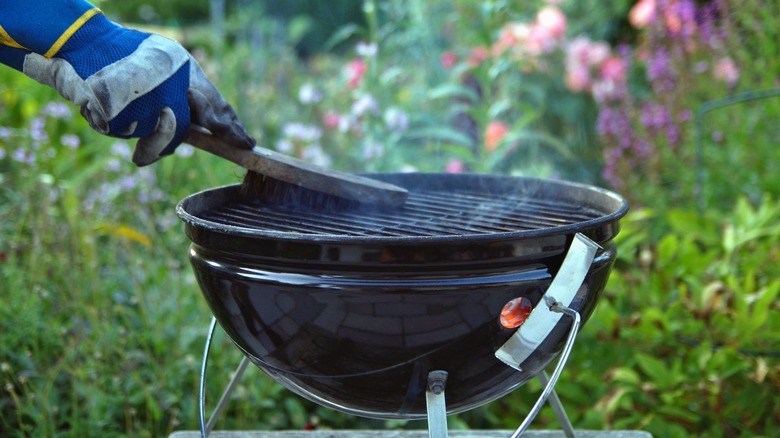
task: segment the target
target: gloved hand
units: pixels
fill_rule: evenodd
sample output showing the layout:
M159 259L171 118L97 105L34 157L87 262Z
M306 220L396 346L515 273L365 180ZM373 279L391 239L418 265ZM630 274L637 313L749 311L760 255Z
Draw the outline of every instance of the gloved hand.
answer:
M22 71L32 78L57 90L63 97L81 107L81 112L92 128L101 133L120 138L139 138L133 158L134 163L140 166L148 165L173 152L182 141L191 122L205 127L224 140L240 148L251 149L256 143L238 120L235 112L205 75L197 63L183 47L174 41L160 36L127 29L112 23L101 14L97 14L84 23L53 56L49 57L27 50L21 66Z

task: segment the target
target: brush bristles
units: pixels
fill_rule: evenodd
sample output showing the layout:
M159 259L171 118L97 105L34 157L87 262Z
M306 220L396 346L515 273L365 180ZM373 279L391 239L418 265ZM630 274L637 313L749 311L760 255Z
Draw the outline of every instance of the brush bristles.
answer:
M293 185L249 170L243 180L241 189L245 196L252 197L267 203L283 206L295 209L342 210L359 207L360 203L322 192Z

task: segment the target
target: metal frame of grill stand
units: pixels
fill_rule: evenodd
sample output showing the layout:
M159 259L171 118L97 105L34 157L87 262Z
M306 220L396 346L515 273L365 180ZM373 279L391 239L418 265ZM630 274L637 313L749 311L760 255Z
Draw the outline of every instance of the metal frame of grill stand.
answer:
M551 377L544 371L540 372L536 377L543 386L542 392L535 404L522 423L510 438L519 438L526 431L543 406L548 400L566 438L575 438L574 429L554 388L557 381L572 349L580 321L580 313L568 308L560 308L575 319L559 361ZM216 318L213 318L209 330L200 373L199 398L199 415L200 433L202 438L208 438L237 385L250 363L247 357L243 357L208 420L205 415L205 393L206 371L210 347L216 327ZM447 372L438 370L430 372L428 378L428 387L426 391L426 401L429 438L448 438L447 417L445 395Z
M543 387L541 394L521 424L510 437L515 438L522 436L539 413L545 402L549 401L566 438L575 438L575 431L554 389L572 350L581 321L580 314L569 306L582 285L599 247L596 243L577 232L559 270L539 304L532 311L526 321L501 348L496 351L496 357L517 370L522 370L521 365L542 342L564 315L573 319L570 330L556 366L550 377L543 371L536 375ZM208 357L217 322L213 316L207 336L200 373L199 398L199 417L201 438L207 438L250 362L246 355L241 361L208 420L205 414L205 387ZM445 395L447 375L446 371L438 370L429 373L426 394L426 402L429 438L448 438L448 433Z

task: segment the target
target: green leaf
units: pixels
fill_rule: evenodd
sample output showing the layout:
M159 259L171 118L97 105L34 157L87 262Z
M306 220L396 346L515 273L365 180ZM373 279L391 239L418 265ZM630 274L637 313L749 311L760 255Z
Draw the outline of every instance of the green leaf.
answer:
M445 84L432 89L427 94L428 99L432 100L447 99L466 99L471 104L476 104L479 100L479 95L472 89L463 85L453 84Z
M657 259L662 266L668 266L674 264L680 244L680 243L676 235L668 235L663 237L659 243L657 249Z
M641 378L637 372L634 369L626 367L620 367L612 370L612 377L615 382L620 382L629 384L633 386L638 386L641 382Z
M362 34L362 28L356 24L352 23L343 26L337 31L327 40L323 46L323 50L327 52L331 51L341 44L345 42L354 36Z
M769 318L772 308L780 291L780 280L776 280L769 285L761 290L756 294L758 297L753 307L751 314L751 330L757 330L763 326Z
M287 397L284 401L285 409L289 418L289 420L292 426L297 429L302 429L306 424L308 420L308 416L305 408L299 399L292 397Z
M661 388L669 388L674 380L670 378L671 371L667 364L659 359L642 353L638 353L636 358L638 367L650 378L650 380Z
M300 15L291 19L286 28L287 32L287 41L292 45L298 44L309 32L313 27L314 23L312 18L304 15Z
M406 136L411 139L423 140L429 143L447 143L470 147L473 143L471 138L465 134L456 130L444 127L429 127L425 128L420 128L408 131Z

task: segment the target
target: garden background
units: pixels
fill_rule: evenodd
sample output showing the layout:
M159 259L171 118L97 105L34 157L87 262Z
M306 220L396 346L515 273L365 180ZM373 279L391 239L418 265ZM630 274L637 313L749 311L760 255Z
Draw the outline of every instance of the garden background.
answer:
M312 162L349 171L493 172L574 180L610 188L624 195L632 205L618 240L619 257L604 296L582 332L557 389L575 426L584 429L644 429L659 437L710 436L777 436L780 419L780 150L780 3L770 0L513 1L505 0L346 0L314 1L184 0L157 2L96 2L111 18L176 38L189 48L261 143ZM197 389L200 358L210 316L186 260L187 242L173 210L178 199L203 189L241 180L242 170L186 146L153 166L137 170L129 161L133 144L97 135L56 93L5 67L0 72L0 436L162 437L176 430L197 429ZM242 380L217 429L425 428L424 422L371 421L337 413L302 400L253 369ZM500 400L449 419L451 428L516 428L536 398L539 384L531 383ZM220 335L210 360L208 394L218 394L242 356ZM557 428L553 413L545 407L534 428Z

